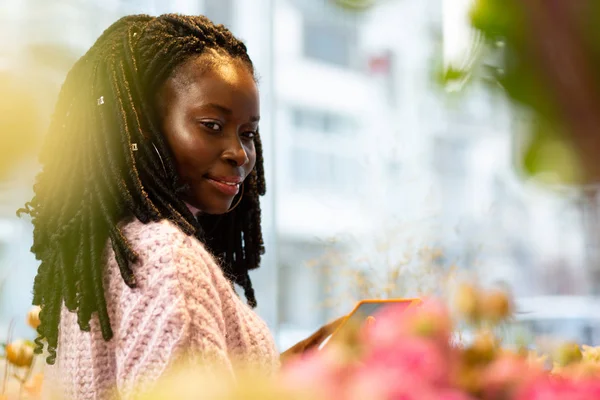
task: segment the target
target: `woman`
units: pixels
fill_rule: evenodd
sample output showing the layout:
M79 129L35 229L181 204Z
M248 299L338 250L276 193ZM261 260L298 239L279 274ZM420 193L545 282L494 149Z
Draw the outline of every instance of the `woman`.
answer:
M33 251L41 263L33 286L34 304L42 306L37 352L47 343L48 364L56 364L56 375L66 398L101 399L114 395L127 396L139 388L145 389L176 362L209 362L230 371L237 358L268 373L279 367L279 355L265 323L235 295L234 283L242 287L250 307L257 305L248 271L258 267L264 249L260 225L259 197L265 193L259 126L259 99L252 63L243 44L225 28L201 16L164 15L159 17L141 15L124 17L108 28L68 74L60 94L41 160L43 168L34 187L35 195L24 211L31 214L34 227ZM330 330L322 330L305 343L316 345ZM305 344L294 349L304 351Z

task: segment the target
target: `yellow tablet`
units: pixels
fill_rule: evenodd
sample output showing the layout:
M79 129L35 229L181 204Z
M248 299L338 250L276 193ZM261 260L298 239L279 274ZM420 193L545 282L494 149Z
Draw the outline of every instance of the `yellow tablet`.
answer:
M422 300L418 298L401 298L399 299L390 299L380 300L372 299L359 301L352 311L348 315L342 323L319 347L319 349L325 346L328 341L333 337L339 334L350 327L362 326L365 323L370 323L375 322L378 313L385 307L394 304L398 312L408 309L410 307L418 305L422 303ZM406 307L399 307L400 304Z

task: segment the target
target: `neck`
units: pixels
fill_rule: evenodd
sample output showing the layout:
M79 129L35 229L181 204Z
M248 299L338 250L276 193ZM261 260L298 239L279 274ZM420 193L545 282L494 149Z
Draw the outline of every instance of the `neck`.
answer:
M193 206L186 202L185 203L187 207L194 216L196 216L202 211L197 208Z

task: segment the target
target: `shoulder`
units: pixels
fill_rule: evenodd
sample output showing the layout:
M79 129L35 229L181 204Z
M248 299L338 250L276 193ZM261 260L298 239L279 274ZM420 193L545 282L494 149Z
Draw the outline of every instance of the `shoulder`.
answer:
M125 237L135 252L139 255L139 260L132 267L137 282L140 289L158 284L162 286L170 282L182 289L181 285L185 286L207 280L213 281L220 272L218 265L203 243L194 237L188 235L172 222L166 219L158 222L152 222L145 224L136 219L122 222L120 227ZM109 259L109 274L120 275L112 250Z
M135 250L150 252L159 250L168 246L177 245L191 246L191 237L186 234L172 222L166 219L157 222L143 223L137 219L133 218L122 222L120 225L123 234Z
M212 258L204 245L196 238L185 233L174 223L167 219L162 220L158 222L152 222L145 224L136 219L125 222L121 225L121 229L125 237L131 245L133 250L139 254L142 261L154 258L158 255L163 256L183 253L184 254L188 253L205 258L207 257Z
M120 228L134 251L140 256L132 268L136 281L136 287L132 289L127 286L122 278L114 253L110 247L105 278L105 290L109 307L115 321L124 326L120 336L136 331L139 321L143 320L142 315L152 315L151 319L162 318L176 320L179 325L187 325L200 304L216 313L220 312L222 304L221 299L229 284L215 260L202 243L194 237L187 235L172 222L167 220L145 224L137 220L121 223Z

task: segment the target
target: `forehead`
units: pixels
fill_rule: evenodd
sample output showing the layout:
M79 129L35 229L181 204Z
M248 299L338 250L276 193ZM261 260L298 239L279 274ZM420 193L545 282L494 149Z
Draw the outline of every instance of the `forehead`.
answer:
M165 90L169 93L168 97L175 96L189 100L206 100L229 103L244 102L242 103L254 102L258 104L258 90L254 77L248 67L241 61L222 56L205 55L189 59L176 68L169 79L165 83Z

